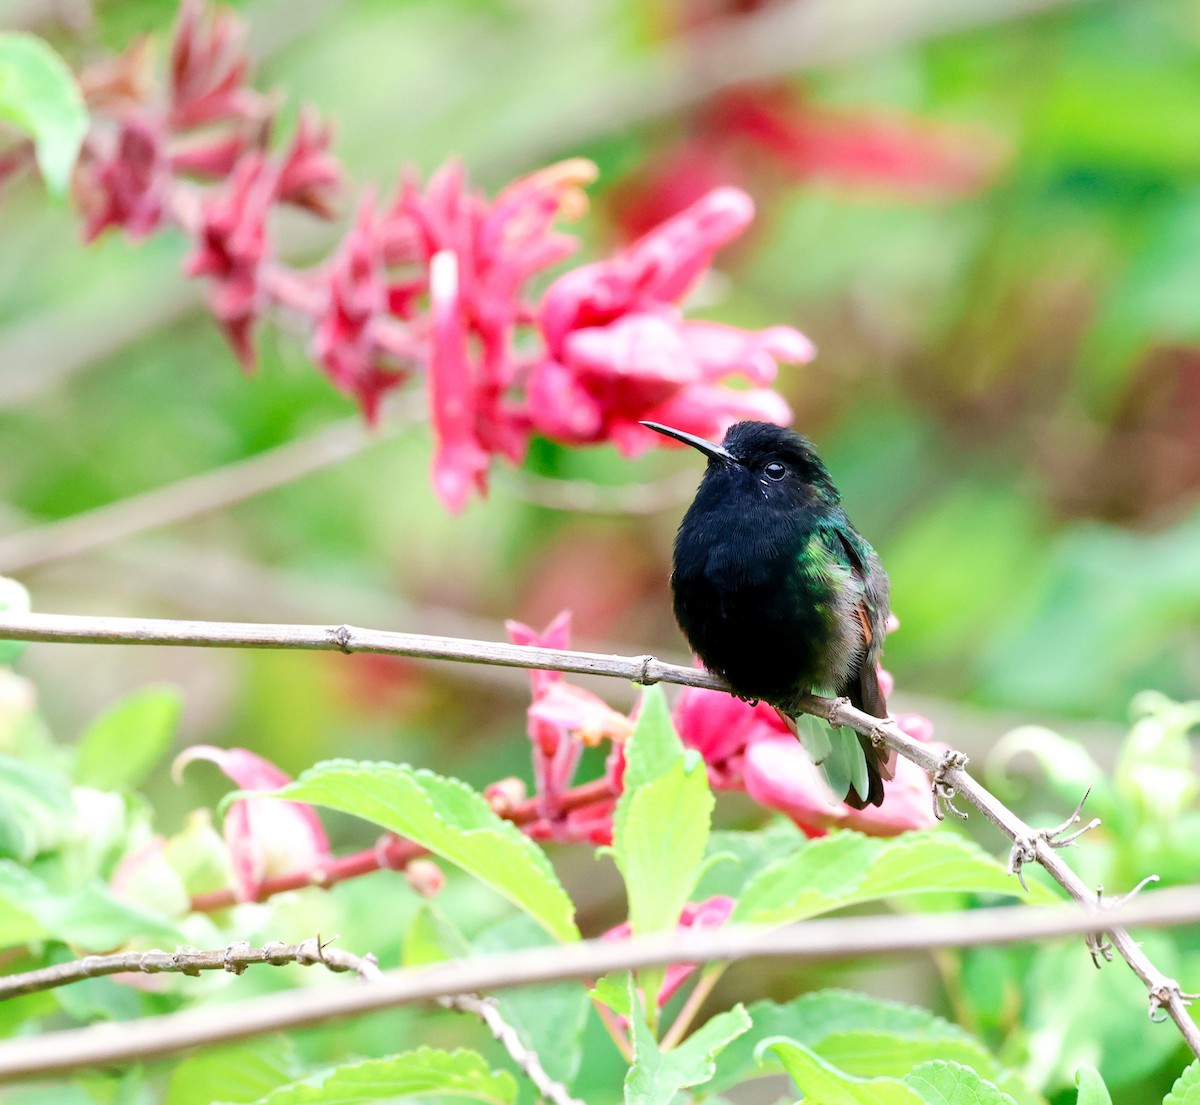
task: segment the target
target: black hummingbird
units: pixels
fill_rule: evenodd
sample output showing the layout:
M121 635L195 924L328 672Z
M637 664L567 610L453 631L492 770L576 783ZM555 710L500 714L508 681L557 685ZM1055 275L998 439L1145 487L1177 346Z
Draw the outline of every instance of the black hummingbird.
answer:
M641 425L697 448L708 457L707 470L676 534L671 581L676 618L690 645L708 669L723 676L738 697L770 703L790 722L837 796L856 808L883 802L883 780L893 778L895 758L862 735L836 732L799 711L799 701L810 692L844 696L871 716L886 717L887 706L876 672L889 614L888 578L875 551L847 519L837 490L811 442L794 431L764 422L744 421L730 427L721 444L650 421Z

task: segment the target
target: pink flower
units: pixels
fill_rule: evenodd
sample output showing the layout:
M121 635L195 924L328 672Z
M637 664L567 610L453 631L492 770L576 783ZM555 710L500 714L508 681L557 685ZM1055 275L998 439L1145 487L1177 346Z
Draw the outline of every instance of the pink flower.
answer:
M711 930L719 928L727 921L735 905L734 900L728 896L718 895L699 903L687 903L681 912L676 932L695 930ZM665 969L663 982L658 997L658 1004L660 1008L666 1005L696 968L696 964L672 964ZM627 922L604 933L602 938L608 940L628 939L632 933L631 925Z
M315 326L311 353L335 385L358 399L369 421L376 421L379 402L387 391L401 383L405 377L398 362L383 347L383 328L390 309L384 247L378 219L374 211L370 194L363 199L355 222L334 257L321 274L318 283L324 294L314 317Z
M228 8L206 7L202 0L183 0L171 52L168 95L169 102L168 119L173 129L180 130L219 122L267 116L267 99L247 86L251 65L244 47L245 29L241 20Z
M684 745L699 751L706 763L711 784L722 789L743 789L742 762L747 747L755 741L790 733L774 708L760 702L755 706L724 692L698 688L685 688L679 697L673 716L674 723Z
M759 332L684 318L678 305L711 263L716 251L743 231L754 215L750 197L735 188L718 188L606 261L582 266L555 280L544 296L536 319L547 347L545 356L535 364L528 382L527 405L534 429L558 440L581 444L610 440L628 454L653 445L655 436L638 424L643 419L663 420L709 437L721 437L731 423L750 416L786 423L792 417L782 398L763 387L737 392L722 385L729 377L738 376L763 386L774 378L778 361L807 361L814 355L810 341L790 327L775 327Z
M251 331L267 300L261 284L261 271L268 252L267 217L276 198L279 169L260 153L248 153L238 163L232 175L216 194L202 201L195 246L184 265L189 275L210 277L210 306L244 367L250 369L256 363Z
M333 134L332 126L328 123L322 124L312 110L301 108L295 132L289 145L282 158L277 191L279 201L299 207L323 218L330 218L333 214L332 199L342 185L342 171L339 163L330 151Z
M131 114L121 121L111 155L86 160L79 179L80 200L88 213L84 234L85 240L90 242L110 226L121 227L133 238L143 237L159 226L163 213L163 202L170 184L170 165L164 148L164 136L157 122L147 117Z
M611 804L572 813L562 820L555 807L554 798L572 784L584 746L594 746L606 738L620 746L632 732L633 724L628 717L614 710L592 693L563 679L561 672L532 670L533 700L527 713L532 749L535 786L540 803L540 814L549 824L549 833L559 830L575 839L580 830L591 840L611 837ZM570 613L565 611L558 615L542 633L515 621L506 621L506 629L515 644L564 649L569 645ZM590 819L582 830L580 818Z
M810 835L819 835L831 828L851 828L875 836L893 836L905 831L929 827L935 822L929 777L919 766L904 758L898 758L895 778L885 784L885 797L882 806L856 810L835 799L820 773L797 740L789 735L756 741L746 749L743 768L746 792L758 803L786 814ZM915 715L903 715L896 722L914 739L926 740L931 731L928 721Z
M234 800L225 815L222 833L229 851L237 898L242 901L255 901L259 897L264 881L270 877L318 867L329 857L329 843L315 810L307 804L251 797ZM196 760L207 760L216 764L239 788L251 790L276 790L291 782L291 778L270 762L245 749L223 749L207 744L186 749L174 762L173 773L177 779L188 764Z
M517 463L525 453L529 430L528 412L508 394L515 387L520 362L514 347L516 327L533 313L525 298L525 283L541 270L565 258L575 247L575 240L552 229L558 214L576 215L585 203L580 186L596 174L590 162L572 159L515 181L490 202L468 190L460 166L448 165L433 176L423 194L407 181L388 218L389 257L394 264L416 265L418 272L393 287L393 310L410 314L425 287L430 298L429 394L437 445L434 463L434 486L449 510L460 511L473 489L484 495L490 457L498 453Z

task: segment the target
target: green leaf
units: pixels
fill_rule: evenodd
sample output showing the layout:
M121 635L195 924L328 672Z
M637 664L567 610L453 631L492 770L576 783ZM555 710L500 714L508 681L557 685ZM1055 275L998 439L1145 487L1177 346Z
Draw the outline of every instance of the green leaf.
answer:
M64 196L88 123L87 112L75 78L65 63L46 42L33 35L19 32L0 33L0 117L33 137L39 167L49 191L56 196Z
M1079 1090L1076 1105L1112 1105L1111 1097L1100 1074L1096 1068L1090 1065L1082 1065L1076 1073L1076 1083ZM1182 1099L1179 1103L1172 1102L1172 1095L1168 1094L1163 1105L1184 1105ZM1200 1105L1200 1095L1199 1093L1189 1105ZM1193 1063L1193 1068L1198 1064Z
M96 879L68 892L60 893L19 865L6 860L0 862L0 935L11 945L49 937L86 949L100 951L119 946L135 936L144 935L175 940L183 939L178 929L163 918L151 915L115 899L107 886Z
M31 608L31 600L28 592L18 581L0 575L0 612L27 613ZM0 639L0 665L11 665L21 656L27 646L27 642L14 640ZM3 118L3 81L2 62L0 62L0 118ZM0 51L5 36L0 33Z
M938 1060L920 1064L903 1079L904 1083L918 1092L929 1105L1015 1105L1013 1098L982 1078L974 1071L957 1063Z
M926 1100L916 1091L898 1079L888 1078L865 1080L852 1077L827 1063L809 1049L794 1041L776 1038L764 1041L761 1050L774 1052L789 1076L808 1100L825 1105L927 1105Z
M403 765L335 760L316 765L287 787L270 793L269 797L308 802L358 816L412 840L476 877L527 913L559 940L575 940L580 937L574 921L574 908L544 853L512 824L500 818L482 796L461 781Z
M162 1105L211 1105L215 1102L243 1105L257 1100L294 1079L298 1073L293 1062L287 1061L289 1048L285 1038L276 1037L247 1044L206 1051L187 1057L174 1068Z
M792 856L767 866L746 888L733 913L734 920L761 923L789 923L849 905L890 897L949 891L971 891L1023 896L1023 891L1004 866L970 841L942 832L912 832L886 841L851 832L838 832L810 842ZM1034 900L1057 901L1052 892L1035 883L1029 894Z
M703 873L694 892L696 900L702 900L722 893L735 899L739 897L750 879L769 864L790 855L805 844L806 839L791 820L780 818L759 829L752 831L716 830L709 834Z
M632 1014L630 999L630 976L628 972L620 972L601 977L589 993L589 997L602 1003L619 1016L629 1019Z
M470 954L470 946L461 932L433 903L427 901L420 904L413 916L403 941L402 954L402 965L406 967L423 966Z
M623 784L627 794L662 776L685 754L674 727L664 692L657 685L644 688L634 730L627 741L625 750L626 762Z
M179 690L168 686L153 686L138 690L115 703L96 718L80 738L77 748L76 778L79 783L101 790L111 790L125 787L136 788L164 756L174 738L183 705Z
M667 1052L660 1051L640 1011L630 1018L633 1031L634 1059L625 1079L625 1105L669 1105L681 1089L701 1085L711 1080L716 1069L714 1060L727 1045L751 1027L750 1017L742 1005L738 1004L733 1009L715 1016L677 1047Z
M1182 1073L1175 1082L1171 1090L1164 1099L1163 1105L1200 1105L1200 1060L1194 1060ZM1083 1095L1083 1083L1081 1079L1079 1105L1094 1105L1091 1101L1085 1103ZM1095 1105L1101 1105L1109 1099L1097 1097Z
M372 1102L388 1102L405 1097L424 1096L467 1098L502 1105L510 1105L516 1100L517 1088L514 1078L505 1071L491 1071L482 1056L475 1052L462 1049L451 1052L429 1048L420 1049L392 1057L349 1063L335 1067L320 1078L283 1086L259 1098L254 1105L355 1105Z
M995 1063L981 1044L958 1026L916 1006L876 999L850 991L834 989L807 994L786 1004L760 1000L748 1007L754 1028L725 1050L712 1088L719 1092L752 1076L769 1074L778 1066L767 1057L755 1055L762 1041L774 1037L786 1037L801 1044L848 1074L863 1077L906 1074L927 1048L937 1057L962 1061L990 1078L999 1075Z
M76 811L67 782L56 772L19 761L11 757L0 755L0 855L27 864L40 854L53 850L64 842L75 819Z
M629 793L624 816L615 823L613 854L624 880L628 897L631 926L637 935L674 928L697 879L703 861L713 804L704 761L680 759L662 776Z

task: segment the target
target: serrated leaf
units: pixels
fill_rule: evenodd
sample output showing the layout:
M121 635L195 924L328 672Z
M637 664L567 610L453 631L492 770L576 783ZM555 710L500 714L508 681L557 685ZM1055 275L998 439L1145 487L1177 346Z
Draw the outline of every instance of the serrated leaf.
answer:
M665 774L685 753L674 727L664 692L656 685L644 689L634 729L626 744L625 753L626 761L623 783L625 792L634 791Z
M512 1105L517 1095L517 1084L509 1073L490 1069L480 1054L462 1049L451 1052L429 1048L422 1048L396 1056L344 1064L334 1068L320 1078L283 1086L257 1099L256 1105L356 1105L419 1096L468 1098L500 1105Z
M601 977L589 993L589 997L602 1003L619 1016L627 1019L631 1016L630 993L630 976L628 972L620 972Z
M723 894L735 899L739 897L750 880L767 865L790 855L804 845L806 839L791 820L779 819L755 831L717 830L710 833L706 851L704 871L694 892L696 900L703 900L714 895Z
M76 780L81 784L103 790L137 787L165 755L175 735L183 704L179 690L168 686L153 686L140 689L113 704L94 720L81 737L77 746Z
M211 1105L215 1102L243 1105L256 1101L281 1086L294 1080L297 1074L294 1063L289 1061L287 1039L277 1037L248 1044L203 1051L183 1059L173 1070L162 1105Z
M674 927L695 885L703 861L713 804L705 767L700 760L689 765L682 757L660 777L630 793L624 817L618 822L614 834L613 854L624 880L628 898L630 923L635 934L651 933Z
M802 1045L794 1041L776 1038L765 1041L760 1047L761 1052L771 1051L777 1056L785 1071L804 1095L805 1099L825 1105L927 1105L923 1096L899 1079L885 1078L865 1080L852 1077L839 1070Z
M0 613L28 613L32 607L28 591L18 581L0 575ZM11 665L22 655L27 646L27 642L0 638L0 665ZM0 85L0 118L3 118L3 89ZM0 33L0 45L5 36Z
M1016 895L1025 894L1004 866L970 841L946 833L913 832L886 841L851 832L838 832L808 843L797 853L767 867L747 886L733 913L734 920L770 924L789 923L846 906L890 897L949 891L969 891ZM1034 883L1029 896L1035 900L1057 900L1049 890Z
M714 1060L729 1043L751 1027L750 1018L743 1006L739 1003L733 1009L715 1016L673 1050L662 1052L646 1025L641 1012L630 1018L633 1032L634 1060L625 1078L625 1105L669 1105L680 1090L704 1084L712 1078L716 1068Z
M1173 1085L1171 1090L1164 1099L1163 1105L1200 1105L1200 1060L1194 1060L1182 1073ZM1081 1091L1078 1105L1085 1105L1081 1083ZM1093 1105L1090 1101L1086 1105Z
M1095 1067L1083 1064L1076 1073L1076 1083L1078 1090L1076 1105L1112 1105L1111 1097L1101 1075ZM1175 1104L1171 1100L1171 1093L1164 1100L1164 1105L1184 1105L1183 1101ZM1187 1105L1200 1105L1200 1095L1199 1095Z
M176 926L162 918L144 912L117 900L105 884L96 879L68 892L58 892L18 864L0 860L0 934L18 944L49 937L87 950L104 951L119 946L133 937L142 935L179 941L183 938Z
M833 989L811 993L784 1004L767 1001L754 1002L749 1008L754 1028L731 1045L721 1056L713 1086L718 1092L756 1075L766 1075L779 1068L768 1055L755 1056L763 1040L781 1036L802 1044L849 1075L864 1077L887 1074L898 1076L910 1070L914 1060L898 1069L896 1064L914 1048L934 1047L938 1057L963 1059L990 1078L997 1073L995 1063L980 1043L959 1027L920 1007L872 998L855 992ZM882 1050L871 1047L877 1042Z
M912 1070L903 1080L906 1085L917 1091L929 1105L1015 1105L1013 1098L999 1090L996 1086L982 1078L974 1071L957 1063L938 1060L923 1063Z
M33 137L38 164L49 191L56 196L64 196L88 123L87 112L75 78L65 63L45 41L33 35L19 32L0 32L0 117Z
M63 842L75 818L75 808L67 782L56 772L19 761L11 757L0 755L0 855L27 864L40 854L53 850Z
M574 908L544 853L512 824L500 818L481 795L461 781L403 765L335 760L316 765L287 787L270 793L269 797L308 802L355 815L412 840L479 879L528 914L559 940L577 940L580 936L573 919Z

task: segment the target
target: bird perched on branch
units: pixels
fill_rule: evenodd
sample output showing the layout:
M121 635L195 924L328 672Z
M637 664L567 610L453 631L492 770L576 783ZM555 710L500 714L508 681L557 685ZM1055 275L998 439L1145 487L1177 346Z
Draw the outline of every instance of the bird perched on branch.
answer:
M839 493L810 441L794 431L767 423L746 420L729 428L721 445L652 421L642 425L698 449L708 457L707 470L676 535L671 582L676 617L687 640L706 667L726 679L736 696L770 703L786 718L838 797L857 809L883 802L883 780L893 778L895 754L848 730L840 731L800 711L799 703L809 693L843 696L872 716L885 717L887 708L876 670L889 614L888 579L873 548L851 524L841 506Z

